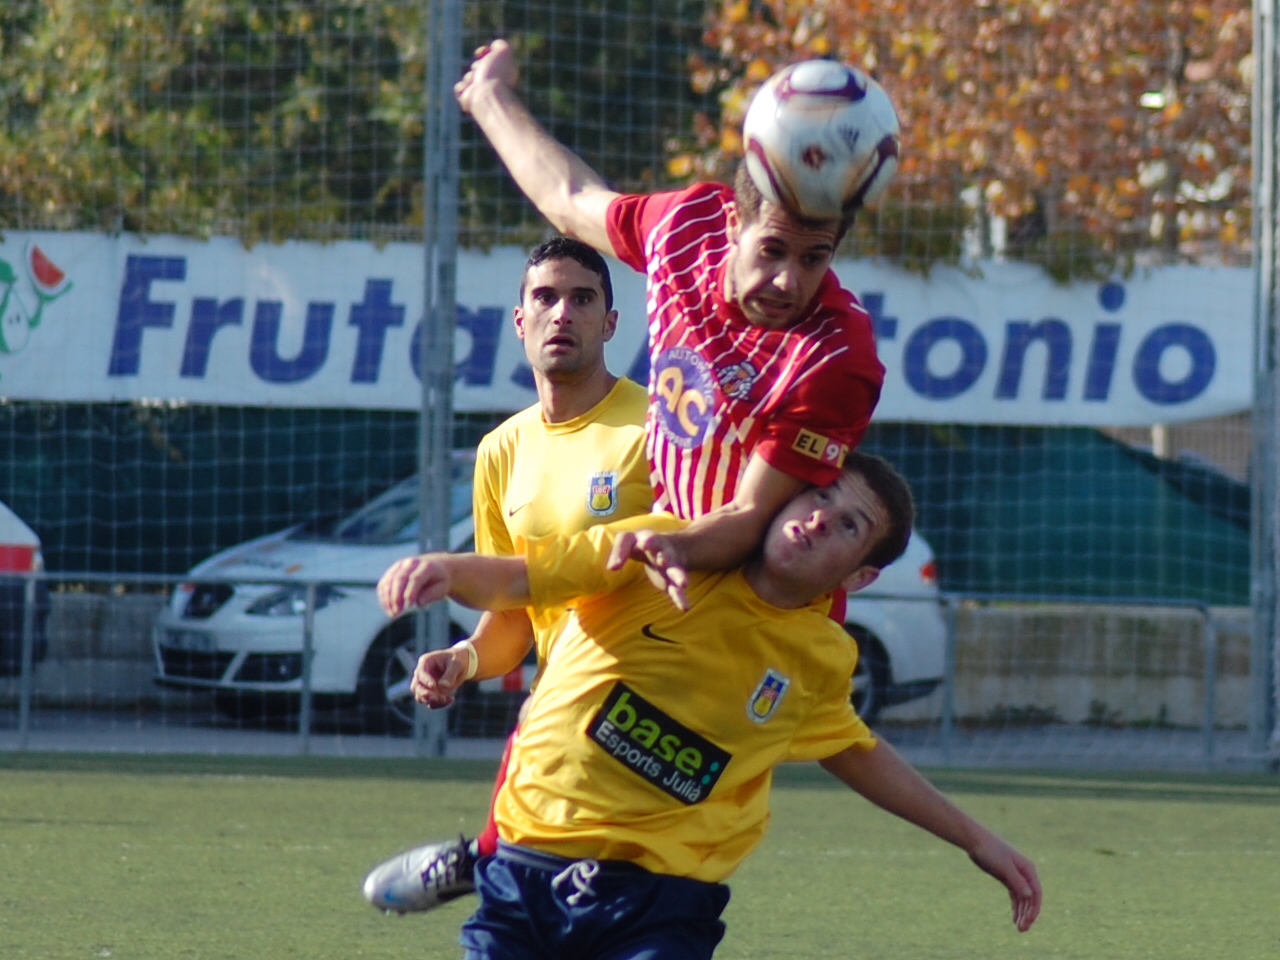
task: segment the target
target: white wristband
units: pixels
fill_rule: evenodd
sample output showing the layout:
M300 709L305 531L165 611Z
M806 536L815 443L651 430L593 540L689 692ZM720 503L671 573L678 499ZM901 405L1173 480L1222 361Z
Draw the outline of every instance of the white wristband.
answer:
M467 654L467 667L465 671L463 679L468 680L472 679L478 671L478 654L473 644L470 639L465 639L454 643L453 648L462 648L466 650Z

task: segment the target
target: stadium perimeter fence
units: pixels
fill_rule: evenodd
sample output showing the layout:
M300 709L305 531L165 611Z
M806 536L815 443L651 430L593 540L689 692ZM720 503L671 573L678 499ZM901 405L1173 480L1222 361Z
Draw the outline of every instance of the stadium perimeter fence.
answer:
M928 144L907 142L905 168L888 200L850 235L841 257L878 257L908 271L998 261L1033 263L1058 279L1092 279L1171 263L1239 267L1250 264L1249 86L1253 62L1248 2L1179 8L1159 3L1056 5L1033 12L961 2L857 9L862 21L850 30L850 6L699 0L505 0L458 4L466 52L497 35L514 39L532 112L619 189L651 190L727 173L745 92L774 66L801 56L838 55L876 70ZM1134 757L1177 742L1188 763L1248 754L1272 697L1259 641L1249 648L1251 431L1248 412L1194 423L1101 429L876 422L863 446L892 460L911 481L955 621L952 683L927 698L885 710L883 723L930 758L987 762L981 747L997 733L1009 758L1015 742L1047 759L1094 736L1094 759L1132 737ZM237 239L249 248L274 241L421 243L423 231L427 72L438 2L337 0L135 5L14 0L0 12L0 89L8 108L0 146L0 229ZM197 404L178 396L104 402L30 400L8 395L4 375L24 359L7 340L0 357L0 497L39 534L54 608L49 658L17 678L0 680L7 748L75 728L95 750L183 730L191 749L332 749L419 751L414 739L353 733L323 700L247 730L225 716L211 696L164 692L153 684L150 614L188 569L221 549L355 506L418 469L420 429L412 411ZM472 125L461 126L457 244L466 250L530 246L548 232ZM477 410L453 418L453 446L468 449L501 415ZM1121 73L1096 72L1091 56L1121 49ZM1096 35L1105 34L1088 52L1040 39ZM1102 138L1072 154L1060 130ZM1249 749L1231 746L1247 724L1255 727ZM1199 660L1207 635L1217 635L1217 656ZM505 725L473 707L476 727ZM310 739L287 724L311 716Z
M1244 611L1191 602L943 594L936 598L869 592L863 600L937 605L946 626L939 686L927 695L879 710L873 727L919 765L1094 769L1246 769L1257 765L1247 748L1248 621ZM199 587L280 587L299 589L304 608L283 620L295 642L255 653L259 660L297 665L294 682L200 689L186 682L232 678L233 651L163 648L174 641L155 622L178 578L134 578L109 584L131 592L54 594L76 602L56 602L48 627L48 649L39 649L37 576L27 577L23 637L16 675L0 680L0 749L17 751L311 755L358 757L446 756L496 758L515 720L529 674L502 689L501 681L449 708L440 744L425 739L423 725L389 722L358 702L353 690L341 696L312 689L312 669L318 644L339 642L332 632L319 641L314 628L317 596L327 589L372 592L374 583L291 580L232 581L202 580ZM79 588L108 585L81 575ZM893 650L885 650L891 667L877 682L891 681ZM414 709L401 688L399 709Z

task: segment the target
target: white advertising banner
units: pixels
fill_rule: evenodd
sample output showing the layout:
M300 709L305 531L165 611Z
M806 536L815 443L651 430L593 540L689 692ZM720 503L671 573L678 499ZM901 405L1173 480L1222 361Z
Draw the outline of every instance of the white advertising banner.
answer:
M417 409L421 394L415 371L421 334L423 253L417 245L356 243L260 245L247 250L236 240L10 232L0 242L0 397L68 401L156 399L235 405ZM1198 419L1247 409L1251 401L1251 283L1248 269L1166 267L1103 284L1056 285L1035 267L985 262L975 275L944 267L922 277L869 261L841 261L835 271L872 312L887 376L876 419L960 423L1068 425L1137 425ZM462 410L516 410L534 401L532 378L510 320L525 256L523 249L502 248L459 254L455 408ZM620 328L607 354L614 371L645 377L643 278L616 262L613 273Z

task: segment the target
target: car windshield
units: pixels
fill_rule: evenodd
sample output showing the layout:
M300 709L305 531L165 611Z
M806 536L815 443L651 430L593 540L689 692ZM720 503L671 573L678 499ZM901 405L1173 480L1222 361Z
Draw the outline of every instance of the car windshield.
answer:
M395 485L354 511L329 522L316 523L296 532L292 539L337 541L342 543L367 545L402 542L417 538L419 534L419 516L418 505L419 487L418 476L414 475ZM453 479L450 496L450 525L458 523L470 514L472 505L472 478L474 463L470 459L454 458L452 466Z

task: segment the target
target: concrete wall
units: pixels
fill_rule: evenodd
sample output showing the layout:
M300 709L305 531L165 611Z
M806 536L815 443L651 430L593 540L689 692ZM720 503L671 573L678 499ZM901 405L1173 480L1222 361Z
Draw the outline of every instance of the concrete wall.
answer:
M1203 719L1205 648L1204 621L1197 611L1138 607L1067 605L965 605L957 613L955 717L968 722L1023 723L1049 719L1117 725L1164 723L1179 726L1199 726ZM1249 610L1219 607L1212 612L1217 636L1216 721L1219 726L1245 726L1249 715ZM885 719L922 720L940 716L941 692L886 712Z
M1202 619L1193 611L1115 606L963 606L957 617L956 715L961 721L1002 723L1054 718L1070 722L1090 721L1107 724L1165 723L1198 727L1202 717L1204 689L1204 639ZM164 601L157 594L115 594L55 593L49 621L49 657L37 670L36 701L43 706L130 706L179 699L184 695L160 689L152 681L154 667L149 625ZM1217 721L1220 726L1243 726L1248 722L1249 622L1247 609L1214 610L1218 634ZM926 721L941 716L941 692L888 710L884 719ZM14 701L17 681L0 680L0 701Z
M151 623L165 601L160 594L53 593L47 627L49 650L47 659L37 668L33 702L43 707L129 707L179 700L183 695L162 689L153 682L155 663L151 643ZM0 698L8 700L16 695L17 681L0 681Z

